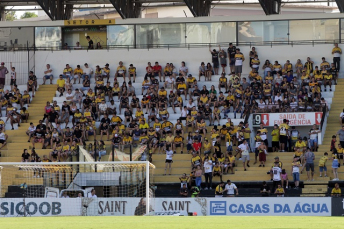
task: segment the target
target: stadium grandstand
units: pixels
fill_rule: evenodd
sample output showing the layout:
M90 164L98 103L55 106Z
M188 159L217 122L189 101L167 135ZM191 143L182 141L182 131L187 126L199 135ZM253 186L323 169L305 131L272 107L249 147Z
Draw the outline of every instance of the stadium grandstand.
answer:
M92 198L96 189L99 198L153 196L157 198L184 197L224 197L228 196L251 197L271 196L328 198L341 195L341 188L344 184L344 159L343 60L342 55L344 27L344 1L295 1L273 0L247 1L163 1L129 1L111 0L96 4L92 1L5 0L0 2L0 106L1 110L0 129L0 198L21 198L23 188L28 196L38 198L46 197L50 187L72 192L71 185L80 182L79 188L84 190L91 186L107 186L100 191L96 188L85 195ZM41 19L5 21L7 13L25 4L29 10L40 10L46 14ZM181 8L186 17L159 18L153 11L144 14L143 10L166 8L173 10L172 4ZM239 2L243 15L229 16L231 6L238 7ZM125 164L115 169L113 161ZM147 160L146 167L134 167ZM290 9L290 14L283 14L284 7ZM81 179L94 182L90 186ZM123 185L124 179L134 182ZM94 18L92 11L96 11L100 14ZM140 199L136 210L144 202ZM95 178L97 172L105 175ZM250 10L260 13L249 15ZM116 190L111 186L122 186ZM304 4L297 10L297 4Z

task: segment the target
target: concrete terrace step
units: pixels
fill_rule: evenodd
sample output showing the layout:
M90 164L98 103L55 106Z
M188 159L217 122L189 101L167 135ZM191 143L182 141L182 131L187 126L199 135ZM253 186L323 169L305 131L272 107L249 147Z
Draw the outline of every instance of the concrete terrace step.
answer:
M309 194L313 193L316 194L323 193L327 193L328 189L327 187L323 188L316 188L310 187L312 188L303 188L302 191L303 194Z
M325 194L301 194L300 197L324 197L327 195Z

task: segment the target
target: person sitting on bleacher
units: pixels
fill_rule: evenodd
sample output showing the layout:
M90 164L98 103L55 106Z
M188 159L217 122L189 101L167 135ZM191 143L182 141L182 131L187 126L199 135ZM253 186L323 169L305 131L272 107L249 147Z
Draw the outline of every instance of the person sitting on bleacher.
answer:
M183 154L184 143L184 139L183 136L180 135L180 133L176 133L178 134L174 137L173 146L172 148L174 149L174 153L176 153L176 148L179 147L181 148L181 154Z
M159 92L158 101L159 99L158 106L160 108L167 108L167 102L168 104L167 96L167 92L164 88L163 86Z
M68 63L67 65L66 63L66 66L63 71L63 74L62 75L64 79L67 78L72 79L73 77L73 70Z
M330 71L331 70L328 70L323 73L324 81L324 89L325 87L324 91L326 92L326 88L328 84L331 92L332 91L332 87L331 89L333 77Z
M82 77L83 73L83 71L80 67L80 65L77 65L77 68L74 69L73 76L74 80L74 84L76 84L76 80L79 79L79 85L80 83L80 78Z
M146 132L142 132L142 134L139 139L140 146L141 145L147 145L148 144L148 140L149 140L148 136L146 136Z
M60 155L60 159L61 157L63 161L66 161L70 155L70 146L66 140L63 144L62 149L62 151Z
M50 84L52 84L53 75L52 72L53 71L50 66L50 64L47 64L46 66L46 70L44 71L43 84L41 85L45 85L46 80L49 79L50 79Z
M159 88L159 80L152 77L151 80L151 85L149 89L155 94L157 94L157 92ZM147 92L148 94L148 91Z
M202 160L199 154L198 154L194 151L193 153L192 151L191 165L191 169L192 169L198 166L202 166Z
M110 64L106 63L104 68L101 70L101 74L104 81L104 78L107 78L107 81L109 81L110 75L110 70L109 65Z
M143 133L147 133L149 127L147 121L146 123L145 119L140 119L139 122L139 127L141 134Z
M151 83L147 76L146 76L143 81L142 84L142 96L144 92L144 90L148 90L152 84Z
M331 196L334 197L341 197L341 188L340 188L338 183L337 182L331 192Z
M95 81L96 81L99 76L102 76L102 70L99 65L97 65L95 71L94 77ZM91 76L88 78L91 79Z
M66 130L63 134L63 141L72 142L73 138L73 133L68 126L67 128L66 126Z
M102 101L98 106L98 117L100 117L102 115L108 114L107 111L108 106L107 105L105 102L104 98Z
M168 81L170 79L174 79L173 76L172 68L170 64L168 63L166 63L166 64L163 71L163 75L164 79L163 77L165 84L165 86L166 88L166 84L165 80ZM168 77L167 79L165 78ZM170 83L172 82L167 82Z
M132 111L127 108L126 109L124 113L124 118L125 116L124 122L125 120L125 124L126 126L128 122L129 124L132 120L133 119L132 116L133 115ZM138 107L137 109L139 109Z
M32 137L33 137L36 131L36 128L32 122L31 122L29 127L27 131L26 132L26 133L29 137L28 141L29 143Z
M74 124L80 122L80 117L81 119L82 113L78 110L80 109L76 109L74 113L73 113L72 114L72 123L74 127L76 125ZM72 108L71 106L72 112L73 112L73 106Z
M89 67L87 63L84 64L83 74L81 76L84 81L86 77L89 79L90 79L93 73L93 69ZM80 81L79 82L80 84Z
M141 135L141 130L140 130L138 125L136 123L133 125L135 125L133 130L131 130L131 133L130 133L133 138L133 141L139 141L139 139Z
M92 99L90 99L90 98L87 94L86 97L82 102L82 112L84 112L84 109L91 109L90 105L92 104Z
M190 88L195 88L196 84L197 86L197 81L195 77L194 77L190 74L188 74L188 78L186 80L187 89L187 93L190 93L188 92L192 89Z
M197 85L195 85L194 90L190 91L192 90L189 90L189 94L190 98L197 97L197 102L199 99L200 94L201 96L201 89L200 91Z
M83 132L80 128L79 125L81 124L77 124L74 129L73 134L73 141L76 141L76 143L81 144L83 143Z
M28 122L29 114L28 110L24 107L23 106L20 110L20 115L22 123L23 122L25 121L26 123Z
M140 106L140 99L136 97L136 94L133 94L132 97L130 104L130 109L132 113L133 109L134 108L139 108Z
M72 102L79 103L79 107L81 107L83 94L78 90L80 89L75 89L75 92L72 98Z
M17 89L14 88L13 95L14 96L10 97L10 102L17 107L19 104L20 106L20 100L22 96L19 89L15 88Z
M60 75L58 80L57 81L57 90L60 94L59 97L62 97L65 90L65 80L63 79L63 75Z
M60 142L61 141L59 137L59 134L56 128L55 127L51 133L51 140L50 144L52 148L53 147L57 146ZM48 126L47 130L48 132L48 128L49 128Z
M21 107L25 106L23 105L26 104L27 104L29 108L30 104L30 101L31 97L27 90L25 90L23 95L21 96L20 103Z
M123 66L123 62L121 61L120 60L119 65L116 70L115 76L115 80L117 80L117 77L123 77L124 81L126 81L126 73L127 71L125 66Z
M110 86L110 82L107 82L106 84L102 89L105 95L103 96L108 96L109 100L111 100L112 92L112 87Z
M86 141L88 141L88 137L93 135L96 140L96 129L95 124L92 123L92 121L89 121L87 126L86 127L85 135Z
M111 95L110 93L109 99L110 99L112 100L116 95L117 97L118 101L121 95L120 90L120 88L117 82L115 81L112 88Z
M95 94L97 94L97 91L103 89L104 85L104 81L102 77L98 77L98 78L95 83L96 83L94 90Z
M175 80L173 77L172 73L165 81L164 86L166 88L172 88L170 89L174 90Z
M17 123L19 128L20 126L21 117L20 113L17 112L17 108L13 108L13 110L8 113L8 116L10 120L10 125L11 123L12 130L14 130L13 124Z
M133 142L132 138L129 134L125 133L123 139L122 137L122 141L121 148L122 146L122 150L123 152L125 147L126 148L130 146Z
M160 107L159 112L159 118L157 119L161 120L165 118L167 121L169 118L169 113L167 109Z
M101 141L103 135L107 135L107 139L109 140L109 132L110 122L113 126L112 127L114 128L120 120L121 123L122 121L122 119L116 120L114 119L119 116L113 117L112 116L112 120L109 119L107 114L104 114L104 116L101 120L100 128L101 136ZM112 122L113 121L115 122Z
M55 149L57 148L55 146L53 149L49 154L49 158L50 162L53 161L60 161L60 154L59 150Z
M32 97L36 96L35 95L35 89L36 91L35 87L34 82L32 79L29 79L28 83L27 81L27 91L32 92Z

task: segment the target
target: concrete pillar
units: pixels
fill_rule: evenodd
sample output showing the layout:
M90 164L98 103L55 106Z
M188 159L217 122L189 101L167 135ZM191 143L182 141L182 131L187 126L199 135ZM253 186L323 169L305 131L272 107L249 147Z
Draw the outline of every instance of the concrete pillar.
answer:
M6 19L5 11L5 7L1 6L0 7L0 21L5 21Z

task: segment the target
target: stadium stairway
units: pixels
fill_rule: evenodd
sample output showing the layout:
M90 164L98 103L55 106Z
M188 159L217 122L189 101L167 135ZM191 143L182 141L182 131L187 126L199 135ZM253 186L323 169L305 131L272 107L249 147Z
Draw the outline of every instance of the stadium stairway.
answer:
M332 137L334 135L336 135L337 131L341 128L341 124L339 116L342 111L343 111L344 105L343 107L344 90L335 90L334 95L332 101L332 106L328 117L327 126L324 137L323 142L323 144L319 146L319 151L326 152L328 152L330 156L331 155L330 148ZM340 78L338 80L337 86L342 87L344 87L344 79ZM337 139L337 144L339 143L339 139Z
M339 116L343 109L343 103L344 91L339 89L340 90L335 90L333 95L331 107L327 121L327 124L325 134L322 143L319 147L317 152L315 152L316 157L316 161L315 165L316 167L316 171L318 171L317 167L318 163L318 159L323 156L324 152L328 152L330 158L331 158L331 153L330 148L331 144L332 136L335 135L340 128L341 124ZM329 182L324 180L324 183L319 182L313 183L315 182L305 182L305 185L302 191L302 196L325 196L327 192L328 184ZM328 181L334 179L331 166L332 162L330 159L327 164L327 169ZM338 174L339 180L344 180L344 170L341 166L338 170ZM344 85L344 79L339 77L336 87L341 89ZM320 176L316 172L315 177ZM339 143L339 139L337 139L337 144Z
M37 125L39 120L43 119L44 109L47 101L50 101L54 95L56 90L56 85L40 85L37 91L28 108L29 114L30 114L29 118L28 123L22 123L18 129L14 130L7 130L5 132L8 136L8 143L1 151L0 162L20 162L22 153L24 149L28 149L31 154L30 149L32 149L32 143L28 142L28 137L26 134L30 121ZM7 191L7 187L10 185L19 185L25 182L28 185L43 185L43 178L36 178L27 180L26 178L34 175L33 172L25 172L21 171L17 168L14 167L10 169L4 169L1 174L2 179L2 183L0 193L0 197L3 197ZM50 151L49 149L37 149L36 147L36 151L39 156L47 155L48 157ZM41 143L36 143L37 147L41 148Z
M325 133L323 140L323 144L319 146L319 149L317 150L323 154L324 152L328 152L329 156L330 159L331 157L331 153L330 149L332 137L334 135L336 135L337 131L341 129L341 124L342 126L339 116L342 111L343 111L344 105L343 107L344 90L335 90L333 99L332 100L332 106L328 116L327 125ZM344 169L342 165L338 170L338 174L339 180L343 180L344 178ZM333 178L331 166L332 161L328 161L327 166L328 170L331 170L331 171L327 173L331 175L330 179L334 179ZM344 79L339 77L337 85L340 88L344 87ZM337 138L337 140L336 144L339 144L339 138Z

